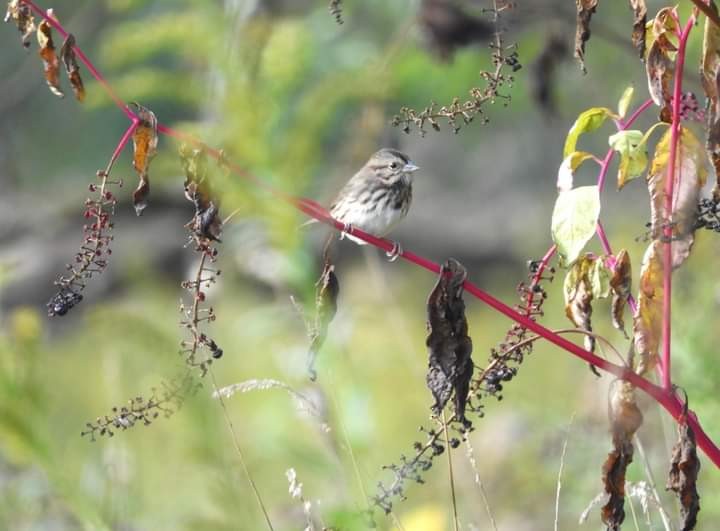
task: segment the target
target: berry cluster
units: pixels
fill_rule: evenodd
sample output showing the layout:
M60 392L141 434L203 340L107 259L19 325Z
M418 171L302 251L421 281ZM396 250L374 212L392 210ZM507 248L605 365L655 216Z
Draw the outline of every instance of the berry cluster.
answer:
M111 232L113 228L113 223L111 219L114 213L117 199L109 189L110 185L122 186L122 181L109 181L107 172L100 170L97 174L99 184L91 183L88 190L95 195L85 200L84 218L88 221L83 227L83 242L79 252L75 254L74 263L65 265L68 273L59 277L54 284L60 288L51 298L47 305L49 316L63 316L73 307L83 300L81 292L86 287L86 281L96 274L102 273L107 267L109 258L112 253L110 245L113 240Z

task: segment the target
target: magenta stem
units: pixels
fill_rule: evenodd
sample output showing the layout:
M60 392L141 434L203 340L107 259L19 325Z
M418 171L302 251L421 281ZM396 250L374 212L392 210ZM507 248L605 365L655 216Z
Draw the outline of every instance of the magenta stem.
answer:
M672 220L675 173L681 128L680 106L682 94L682 85L686 46L689 35L694 25L694 17L690 17L680 36L676 60L676 64L672 108L671 141L665 192L665 210L667 218L664 222L663 232L664 238L663 277L662 355L661 360L663 388L668 392L672 392L671 369L671 310L672 280ZM678 182L681 177L678 171Z
M463 284L466 291L482 302L557 346L599 368L631 383L642 390L658 402L677 420L685 417L685 406L672 391L658 386L638 375L628 368L614 364L582 348L538 323L490 295L468 280ZM222 151L211 148L195 138L158 123L158 132L187 142L205 149L211 157L225 164L235 174L263 188L308 215L340 231L344 231L386 252L396 251L395 243L375 236L353 227L349 227L330 216L326 209L313 200L289 195L252 175L243 168L226 160ZM121 140L113 156L117 157L128 141L140 120L115 93L112 88L77 45L75 53L117 105L133 123ZM686 419L695 432L698 444L715 465L720 469L720 448L705 434L694 413L689 411ZM438 264L410 251L401 251L399 256L405 260L436 274L442 270ZM65 37L67 33L58 22L52 19L30 0L22 0ZM542 259L542 271L557 250L553 245ZM627 127L648 106L646 101L623 125ZM542 273L540 269L532 282L537 282ZM608 164L612 157L606 157Z

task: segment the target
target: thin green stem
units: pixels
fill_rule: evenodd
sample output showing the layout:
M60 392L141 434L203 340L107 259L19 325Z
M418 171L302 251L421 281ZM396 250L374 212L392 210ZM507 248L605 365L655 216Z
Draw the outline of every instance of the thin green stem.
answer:
M447 456L448 464L449 483L450 489L453 512L453 527L454 531L459 531L459 524L455 485L453 471L453 466L450 448L450 440L448 430L448 423L446 417L445 411L443 408L442 415L442 420L446 446L445 452Z

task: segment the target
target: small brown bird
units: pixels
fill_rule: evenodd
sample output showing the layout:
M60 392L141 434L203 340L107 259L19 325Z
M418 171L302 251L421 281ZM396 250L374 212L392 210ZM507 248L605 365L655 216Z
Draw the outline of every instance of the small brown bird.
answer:
M419 169L404 153L390 148L384 148L373 154L367 162L347 183L338 194L329 209L330 214L340 222L379 237L387 235L393 227L407 215L412 199L412 174ZM348 234L348 238L361 245L367 243Z

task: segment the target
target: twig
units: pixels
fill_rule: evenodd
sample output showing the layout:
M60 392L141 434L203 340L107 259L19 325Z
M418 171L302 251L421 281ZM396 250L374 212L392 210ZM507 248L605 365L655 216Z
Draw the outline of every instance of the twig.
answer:
M703 0L690 0L695 6L713 22L716 26L720 27L720 17L717 11L713 9L710 5L706 4Z
M247 480L250 485L253 492L254 496L263 515L267 526L270 531L274 531L274 529L263 501L258 490L254 480L246 464L242 450L239 444L237 436L231 419L228 412L222 393L220 393L212 367L210 367L209 372L214 390L214 396L217 396L222 409L225 421L229 431L242 468Z
M445 410L443 408L442 414L443 428L447 445L446 451L448 462L449 485L450 487L453 512L453 525L454 531L459 531L459 522L458 517L456 496L451 453L449 446L450 438L448 432L448 422L447 422Z
M634 436L634 442L642 461L647 481L650 487L659 513L664 525L665 531L673 531L672 525L669 517L663 508L656 485L649 461L640 438L636 433Z
M469 433L465 433L464 437L466 445L466 454L474 474L474 481L478 487L489 519L493 530L498 531L497 525L489 503L488 497L481 479L479 473L474 455L474 451L469 439Z
M563 444L560 459L560 463L558 472L556 493L555 508L554 531L558 531L559 515L561 484L561 480L564 467L564 462L572 427L575 417L575 412L573 412L567 427L566 434Z

